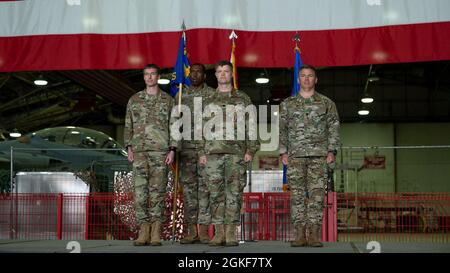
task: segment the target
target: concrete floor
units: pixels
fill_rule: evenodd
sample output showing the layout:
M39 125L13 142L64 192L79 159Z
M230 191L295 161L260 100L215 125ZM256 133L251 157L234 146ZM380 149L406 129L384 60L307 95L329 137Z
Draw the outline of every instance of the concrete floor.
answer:
M80 253L195 253L199 254L204 253L309 253L368 253L379 250L382 253L450 253L450 244L446 243L402 243L380 242L379 248L375 243L375 248L367 243L355 242L347 242L325 243L323 248L301 247L290 247L289 242L273 241L261 241L241 242L239 246L235 247L214 247L200 244L182 245L177 242L163 241L163 245L159 247L149 246L136 247L132 245L132 241L116 240L81 240L77 241L61 240L0 240L0 253L69 253L73 250L72 245L79 246Z

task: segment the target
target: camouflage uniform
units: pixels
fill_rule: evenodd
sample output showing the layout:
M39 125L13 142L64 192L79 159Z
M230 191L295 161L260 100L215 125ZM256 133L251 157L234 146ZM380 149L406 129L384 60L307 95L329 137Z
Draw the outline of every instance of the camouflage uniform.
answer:
M194 110L194 97L202 97L206 94L215 92L215 90L203 83L203 87L199 90L193 90L187 89L183 90L182 104L188 106L191 112L191 140L182 140L182 149L180 153L180 181L183 187L184 213L184 219L187 224L210 224L211 220L209 205L209 197L207 187L204 178L204 167L198 164L199 155L197 154L203 141L194 140L194 120L193 116ZM177 103L179 93L177 93L176 101Z
M164 222L165 199L167 182L167 167L164 161L169 147L178 147L178 142L170 139L169 122L172 121L171 112L174 102L173 98L169 95L161 90L155 95L150 95L144 90L137 93L130 98L127 107L124 135L124 141L126 146L131 146L134 154L133 169L136 218L138 224L148 223L152 223L156 221Z
M322 225L323 205L326 183L327 168L326 159L328 152L335 151L339 145L339 119L337 110L335 104L327 97L315 91L314 95L306 99L299 95L288 98L280 104L280 154L287 153L289 158L289 165L287 176L291 192L291 218L294 225L298 224L305 225Z
M251 129L246 123L245 134L245 140L237 140L237 130L238 120L233 118L233 126L235 126L235 131L234 140L226 140L225 134L226 129L225 114L224 116L223 129L224 135L223 140L205 140L203 149L200 155L207 155L206 174L206 178L210 196L211 222L216 225L240 225L240 212L242 204L242 194L246 184L246 178L245 173L248 165L244 161L244 156L247 151L253 156L259 147L259 140L249 140L248 136ZM240 105L244 107L251 104L251 100L245 93L238 90L233 90L230 92L222 92L216 91L205 97L204 106L210 103L221 107L224 114L226 113L226 105Z

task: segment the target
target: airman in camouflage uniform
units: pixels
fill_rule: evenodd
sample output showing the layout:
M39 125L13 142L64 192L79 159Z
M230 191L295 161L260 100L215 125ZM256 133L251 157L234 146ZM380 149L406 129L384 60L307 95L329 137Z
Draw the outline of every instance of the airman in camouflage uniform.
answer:
M184 215L184 219L187 224L188 230L188 235L179 241L182 244L191 244L199 241L206 244L209 243L209 239L208 230L211 219L209 204L209 196L207 187L204 178L204 167L198 164L199 153L200 145L204 142L194 139L194 129L196 124L194 124L194 98L201 98L205 95L216 91L205 84L206 79L205 66L201 64L191 64L190 73L191 88L183 90L182 99L181 103L189 108L191 112L191 136L190 140L182 140L182 149L180 153L180 181L183 187ZM176 101L178 101L180 93L177 92ZM199 225L197 231L197 223Z
M176 149L180 143L170 139L169 123L172 119L171 112L174 102L172 97L159 89L157 81L160 77L158 65L150 64L145 67L143 71L146 89L135 94L130 98L127 107L124 135L124 139L128 152L128 160L133 163L134 191L136 218L140 228L139 237L134 242L135 246L148 245L160 245L161 226L164 221L165 199L167 182L167 166L173 162Z
M206 178L209 191L212 222L215 227L215 237L211 240L210 245L215 246L219 245L234 246L238 245L235 232L236 226L240 224L240 213L242 205L242 196L244 188L246 185L246 174L247 164L251 163L254 154L259 147L259 143L257 139L253 140L249 138L252 128L246 124L245 129L245 136L240 140L237 134L238 130L234 130L234 135L232 139L225 137L226 132L227 122L235 128L243 125L249 122L244 113L245 123L233 114L230 119L223 117L223 128L217 128L221 125L216 122L214 132L223 129L222 139L209 139L205 132L205 140L203 149L200 158L200 164L206 165ZM227 106L242 106L242 109L251 104L250 98L243 92L234 89L232 85L232 64L227 61L221 61L216 66L216 70L215 74L218 82L218 87L216 91L204 97L205 108L210 104L221 109L225 114Z
M316 71L314 67L308 65L304 65L300 68L299 75L300 93L283 101L280 106L280 151L282 162L289 166L287 175L291 193L291 217L296 233L295 241L291 242L291 246L310 246L319 247L323 246L320 241L327 171L327 164L333 163L340 140L339 133L339 118L335 103L325 96L315 91L315 86L317 82Z

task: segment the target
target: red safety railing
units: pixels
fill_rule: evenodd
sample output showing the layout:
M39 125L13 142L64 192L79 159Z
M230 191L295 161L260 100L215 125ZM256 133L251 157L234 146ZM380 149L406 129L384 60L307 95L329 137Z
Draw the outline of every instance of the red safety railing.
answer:
M290 217L290 193L264 193L264 202L266 218L264 237L265 240L279 240L288 241L294 238L292 225Z
M262 240L264 232L265 214L264 197L263 193L244 193L243 198L243 204L241 214L241 224L240 229L238 233L238 237L241 240L253 241L254 240Z
M291 221L290 208L290 193L264 193L265 209L265 226L264 240L276 240L289 241L294 239L295 237L293 225ZM337 221L336 198L336 193L330 192L325 195L323 216L322 233L322 241L335 242L337 239L337 229L336 225Z
M96 193L85 196L85 205L86 212L85 216L86 220L85 230L86 230L84 239L108 240L109 239L126 240L133 239L136 237L138 229L136 222L134 211L133 194L129 193L118 195L103 193Z
M419 241L449 242L450 206L450 193L339 193L337 200L339 241L375 240L386 241Z
M89 194L0 194L0 239L66 239L128 240L136 238L138 229L134 216L133 195L129 193L122 194L104 193L93 193ZM322 233L322 240L331 242L338 241L378 240L383 241L419 241L450 242L450 193L328 193L325 197L325 203ZM245 193L243 198L242 219L237 235L239 240L278 240L289 241L295 237L290 217L290 193ZM169 193L166 200L166 221L164 225L162 237L167 240L183 238L185 231L183 220L183 203L181 197L177 201L177 208L173 217L172 198ZM175 230L171 227L175 216Z
M322 229L322 241L329 242L336 242L338 234L337 225L337 196L336 192L329 192L325 195L324 202L323 222Z

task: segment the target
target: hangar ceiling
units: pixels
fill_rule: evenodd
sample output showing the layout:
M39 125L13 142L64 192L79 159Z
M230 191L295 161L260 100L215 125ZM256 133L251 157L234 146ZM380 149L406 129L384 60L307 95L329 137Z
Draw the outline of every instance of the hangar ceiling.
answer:
M68 71L44 71L0 73L0 130L7 132L17 129L23 134L48 127L68 125L78 126L111 125L123 124L126 104L130 96L135 92L144 88L141 70L84 70ZM379 80L368 82L370 65L345 67L319 67L318 75L319 79L317 90L335 101L342 122L450 122L450 61L424 62L402 64L394 64L372 65L372 71ZM290 95L294 69L250 68L238 68L239 88L250 96L254 104L278 104L285 98ZM369 105L370 114L364 118L356 113L361 106L360 99L365 89L374 97L374 102ZM207 65L207 81L210 86L216 87L213 65ZM266 74L271 81L266 84L256 84L255 79L262 73ZM48 80L48 85L41 87L34 85L33 81L41 75ZM162 69L163 77L170 77L171 68ZM163 90L168 91L169 85L160 85Z

